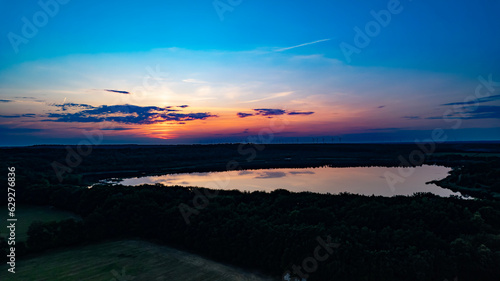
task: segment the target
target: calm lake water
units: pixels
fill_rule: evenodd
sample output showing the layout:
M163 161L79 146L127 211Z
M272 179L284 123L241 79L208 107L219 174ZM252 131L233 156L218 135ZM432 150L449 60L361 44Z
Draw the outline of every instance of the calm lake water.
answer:
M194 186L218 189L250 191L271 191L277 189L285 189L296 192L306 191L335 194L345 192L367 195L380 195L384 196L405 195L411 195L416 192L428 192L446 197L453 195L461 196L462 195L432 184L426 184L426 182L445 178L451 169L446 167L425 165L420 167L409 168L363 167L334 168L330 167L292 169L270 169L199 173L170 174L158 176L118 179L117 183L134 186L144 184L152 184L159 183L167 185ZM388 172L399 176L398 169L404 169L405 172L413 170L411 176L406 177L403 182L398 182L391 188L385 176Z

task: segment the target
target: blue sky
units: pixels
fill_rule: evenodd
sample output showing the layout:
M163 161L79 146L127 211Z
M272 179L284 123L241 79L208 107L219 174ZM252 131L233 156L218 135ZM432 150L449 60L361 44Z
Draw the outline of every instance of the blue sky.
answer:
M314 114L290 114L290 126L280 134L285 138L336 135L356 136L356 140L373 139L373 129L383 139L409 139L427 135L433 128L453 126L452 117L463 122L453 133L466 140L474 130L474 138L499 140L499 87L487 93L491 97L476 108L466 107L467 114L452 113L447 123L440 118L450 107L449 103L457 103L474 94L480 76L500 82L500 40L499 1L427 1L423 0L381 1L207 1L43 1L53 12L29 39L23 36L24 18L32 24L43 20L44 8L36 1L11 2L0 0L0 31L0 100L0 128L5 136L3 145L28 137L35 143L71 142L68 132L77 140L81 132L97 127L99 122L77 121L76 117L90 113L75 105L65 122L49 118L62 109L53 104L85 104L96 107L128 104L145 107L190 105L177 110L181 114L206 113L209 117L198 120L164 120L155 110L143 116L150 119L135 124L111 121L133 133L129 142L148 142L221 138L244 137L266 127L270 116L254 115L242 118L237 113L259 113L255 109L280 109L286 112L314 112ZM366 46L356 45L356 27L364 32L375 21L373 14L390 14L390 19L373 31ZM162 76L155 87L140 91L152 69L157 69ZM358 49L347 58L341 47L343 43ZM120 131L112 131L107 139L111 142L124 137ZM194 134L209 123L213 129ZM22 43L12 43L13 37L24 38ZM128 97L105 89L128 92ZM133 114L119 111L105 114Z

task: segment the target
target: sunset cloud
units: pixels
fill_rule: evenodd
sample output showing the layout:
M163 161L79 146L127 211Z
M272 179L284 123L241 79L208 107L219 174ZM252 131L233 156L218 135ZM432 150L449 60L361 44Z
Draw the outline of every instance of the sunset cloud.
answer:
M265 108L262 108L258 109L252 109L257 112L256 115L269 116L277 116L282 115L286 113L286 111L281 109L273 109Z
M315 113L316 112L310 112L312 111L307 112L293 111L294 112L289 112L286 114L291 115L311 115Z
M133 105L113 105L111 106L104 105L87 110L85 110L74 113L67 113L63 114L57 113L50 113L45 116L51 119L45 119L41 120L47 122L72 122L85 123L109 121L126 124L152 124L161 123L169 121L186 122L184 121L203 120L217 116L206 112L194 113L179 113L175 110L164 107L147 106L145 107Z
M238 117L243 118L257 115L266 116L277 116L286 114L289 115L310 115L315 113L316 112L309 111L305 112L299 111L288 111L280 109L261 108L259 109L252 109L256 112L255 114L251 113L238 112L237 115Z
M105 89L105 91L114 93L127 94L132 94L132 93L127 91L115 90Z
M237 115L238 117L243 118L251 116L254 116L254 114L248 113L238 112Z
M26 114L22 114L10 115L0 115L0 118L19 118L24 117L33 118L37 115L30 113Z
M500 119L500 106L493 105L489 106L483 105L484 106L479 106L472 108L463 107L462 109L455 110L444 116L436 116L428 117L425 119L462 119L466 120L483 119Z
M402 118L409 120L418 120L422 118L419 116L403 116Z
M59 107L64 111L65 111L70 108L90 109L97 108L95 107L87 104L69 103L65 103L61 104L49 104L52 106Z
M284 172L261 172L263 173L259 173L259 175L254 178L259 179L264 179L275 178L279 178L286 177L286 173Z
M453 102L449 103L441 104L441 106L447 106L462 105L466 106L469 105L473 105L479 103L483 103L490 102L498 100L500 100L500 95L494 95L492 96L484 97L471 100L468 102Z

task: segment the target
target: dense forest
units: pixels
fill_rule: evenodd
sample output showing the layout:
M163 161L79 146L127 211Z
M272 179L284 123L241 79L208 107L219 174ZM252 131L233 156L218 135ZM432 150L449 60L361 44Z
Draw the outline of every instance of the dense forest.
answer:
M460 191L464 194L468 194L478 198L493 198L500 199L500 158L495 159L491 159L483 161L473 161L465 163L458 167L454 167L449 176L444 179L432 182L440 186L456 191Z
M213 191L206 193L214 196L198 208L192 203L197 194L204 194L205 190L180 187L166 187L158 185L137 187L99 186L85 190L41 188L26 199L32 203L50 204L79 214L85 219L81 222L69 221L45 223L35 223L30 227L27 248L30 252L83 243L122 238L141 238L191 251L214 259L278 276L297 265L302 265L303 260L313 255L318 237L339 244L325 261L319 264L308 280L445 280L459 276L460 280L497 280L500 275L500 202L440 198L429 194L418 194L411 197L371 197L347 194L327 195L308 193L292 193L285 191L243 193L238 191L219 191L216 197ZM178 209L185 204L196 210L189 217L188 225Z
M63 182L59 181L50 165L54 161L63 161L67 151L63 148L17 148L11 151L1 150L4 166L17 166L17 199L20 204L47 205L74 212L82 217L82 221L36 222L30 226L27 243L17 243L17 254L40 253L49 249L123 238L139 238L197 253L212 259L275 276L279 281L287 273L294 277L305 277L309 280L468 280L500 280L500 202L490 195L497 190L499 162L497 157L489 155L463 155L464 151L453 152L451 147L428 158L427 162L449 163L454 169L446 183L480 189L485 198L480 200L466 200L456 197L444 198L429 194L417 194L410 196L381 197L344 194L291 193L285 190L277 190L270 193L262 192L219 191L175 186L145 185L137 187L98 185L88 188L89 175L94 176L100 172L114 172L129 170L133 173L154 173L177 167L197 170L211 160L214 165L237 161L242 168L260 163L261 167L301 164L314 166L334 162L340 165L358 163L369 154L368 162L397 164L397 157L412 150L408 146L398 150L387 147L388 155L381 150L352 153L347 147L321 151L316 146L306 146L301 151L273 145L250 162L232 150L236 147L217 146L211 157L187 146L185 152L169 147L160 154L157 147L149 147L133 152L134 147L104 148L95 151L66 174ZM0 238L0 249L6 253L7 247L5 240ZM343 153L352 157L339 157ZM147 158L154 154L156 158Z

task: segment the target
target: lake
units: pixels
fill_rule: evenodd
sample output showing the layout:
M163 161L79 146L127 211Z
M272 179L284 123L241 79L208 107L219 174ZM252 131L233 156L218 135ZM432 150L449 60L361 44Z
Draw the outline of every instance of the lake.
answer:
M111 182L126 185L135 186L143 184L152 184L159 183L167 185L194 186L217 189L249 191L272 191L276 189L284 189L295 192L308 191L312 192L337 194L343 192L367 195L393 196L398 195L411 195L416 192L428 192L445 197L452 195L462 196L460 193L445 189L433 184L426 184L426 182L445 178L451 169L446 167L438 166L425 165L418 167L407 168L387 167L348 167L344 168L334 167L268 169L199 173L168 174L164 175L118 179L115 179ZM412 174L397 183L391 188L385 176L388 172L399 176L398 169L412 170Z

